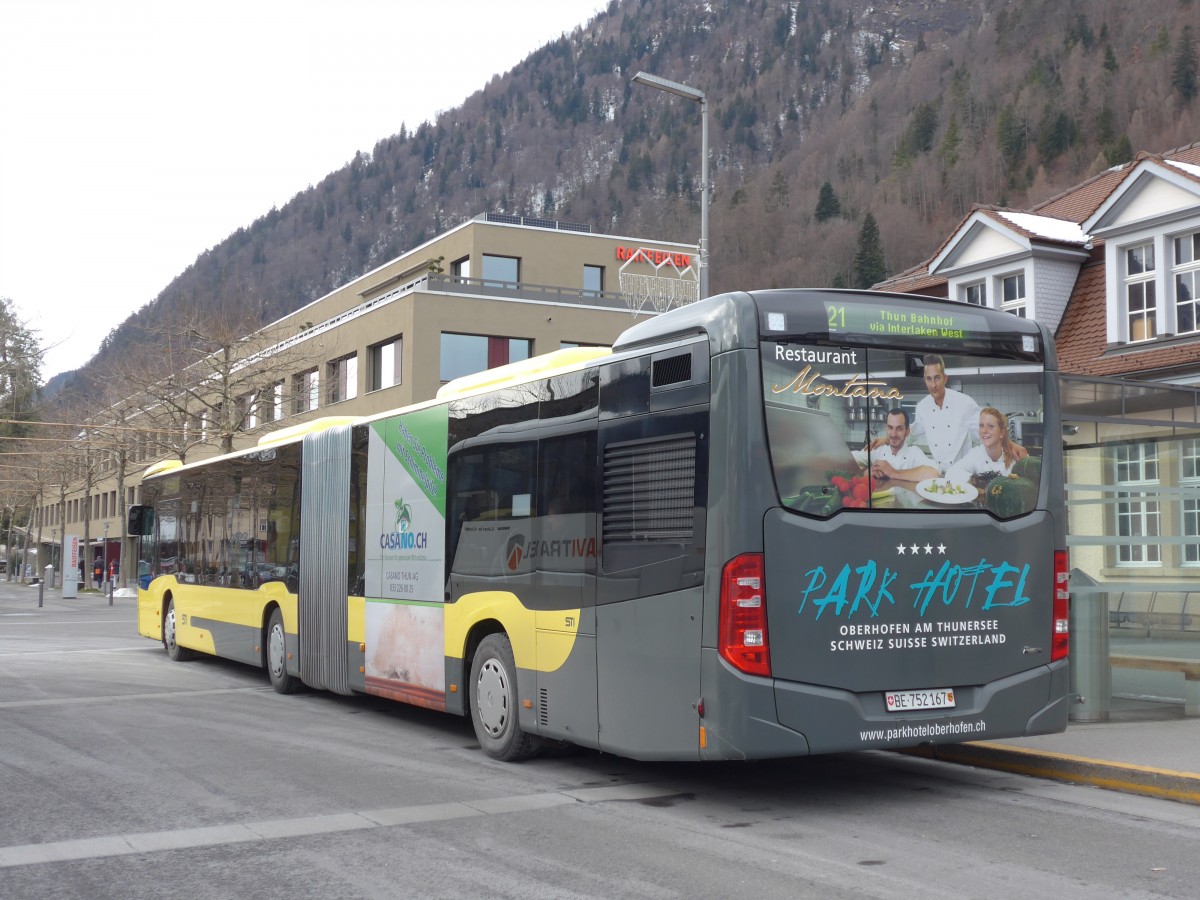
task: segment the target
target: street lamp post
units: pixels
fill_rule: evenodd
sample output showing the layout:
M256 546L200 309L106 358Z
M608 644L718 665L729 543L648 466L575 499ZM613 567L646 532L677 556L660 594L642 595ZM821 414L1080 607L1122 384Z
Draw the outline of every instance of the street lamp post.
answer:
M107 537L109 529L109 523L105 522L103 526L104 539L103 554L103 567L101 575L102 581L102 585L108 581L108 548Z
M701 230L698 248L698 275L700 299L709 296L708 227L708 214L709 198L707 100L704 92L686 85L644 72L638 72L631 80L635 83L673 94L700 104L702 124L701 211Z

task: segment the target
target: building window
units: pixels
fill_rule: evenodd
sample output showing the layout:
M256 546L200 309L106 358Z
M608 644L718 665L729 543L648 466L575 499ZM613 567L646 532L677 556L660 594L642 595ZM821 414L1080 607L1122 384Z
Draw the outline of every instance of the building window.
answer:
M1160 514L1159 501L1148 498L1155 492L1159 482L1157 445L1152 443L1134 443L1116 446L1114 456L1114 484L1119 488L1132 488L1117 491L1115 511L1116 524L1115 535L1121 538L1157 538L1160 534ZM1116 563L1120 566L1156 565L1161 563L1161 547L1156 543L1131 543L1116 546Z
M190 412L185 416L182 445L187 446L197 441L203 442L205 438L205 425L203 413L199 412ZM139 459L148 460L153 452L153 439L148 440L143 436L139 443Z
M440 360L440 380L445 382L512 362L529 359L532 341L525 339L446 333L441 334Z
M468 255L451 263L451 274L454 278L469 279L471 276L471 261Z
M1200 232L1194 233L1174 238L1173 243L1174 254L1173 267L1177 324L1177 333L1184 334L1200 331Z
M1130 342L1149 340L1156 336L1156 303L1154 246L1152 241L1125 248L1125 286L1128 338Z
M978 282L973 284L965 285L961 288L962 297L963 301L969 304L983 307L987 305L986 292L986 286L984 282Z
M484 254L482 258L482 275L485 286L493 286L497 287L514 286L519 282L519 258L497 256Z
M402 380L402 337L397 337L390 341L370 347L368 351L370 372L370 392L400 384Z
M585 264L583 268L583 291L590 293L602 293L604 289L604 267Z
M1022 318L1027 317L1027 304L1024 272L1001 277L1002 309Z
M264 424L281 420L284 415L284 381L279 381L274 383L262 397L259 404L260 416Z
M1200 538L1200 439L1185 439L1180 446L1180 486L1183 490L1181 503L1182 533L1185 538ZM1192 566L1200 565L1200 543L1183 545L1183 564Z
M351 354L327 363L328 398L327 402L331 404L355 398L357 394L357 354Z
M250 430L257 427L259 423L256 401L256 395L252 392L240 396L237 400L237 405L241 415L240 430Z
M319 371L315 368L307 371L295 374L292 378L292 411L294 415L316 410L319 404Z

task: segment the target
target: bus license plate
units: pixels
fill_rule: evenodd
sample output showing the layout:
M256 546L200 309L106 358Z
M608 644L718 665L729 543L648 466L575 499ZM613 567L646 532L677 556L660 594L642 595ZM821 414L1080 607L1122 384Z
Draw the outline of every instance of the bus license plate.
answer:
M892 712L932 709L951 708L955 706L954 690L950 689L937 689L935 690L921 690L887 691L885 695L887 711Z

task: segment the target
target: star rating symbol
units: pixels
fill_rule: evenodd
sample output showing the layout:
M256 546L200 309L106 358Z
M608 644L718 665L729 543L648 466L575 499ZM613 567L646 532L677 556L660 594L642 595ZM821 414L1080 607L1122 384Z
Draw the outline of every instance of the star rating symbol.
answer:
M923 550L925 555L932 555L935 549L939 555L945 555L948 548L943 544L939 543L936 547L930 544L922 546L918 544L906 545L902 543L896 547L898 555L904 555L908 554L917 555Z

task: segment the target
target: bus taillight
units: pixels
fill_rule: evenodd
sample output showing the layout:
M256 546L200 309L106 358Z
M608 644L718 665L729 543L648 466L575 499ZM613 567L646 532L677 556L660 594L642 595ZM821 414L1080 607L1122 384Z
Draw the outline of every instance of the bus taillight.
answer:
M1067 658L1069 650L1069 582L1068 555L1066 551L1056 551L1054 557L1053 612L1053 627L1051 661Z
M722 578L720 602L718 650L721 656L738 670L752 675L767 676L771 675L767 629L763 554L759 553L747 553L734 558L725 565Z

